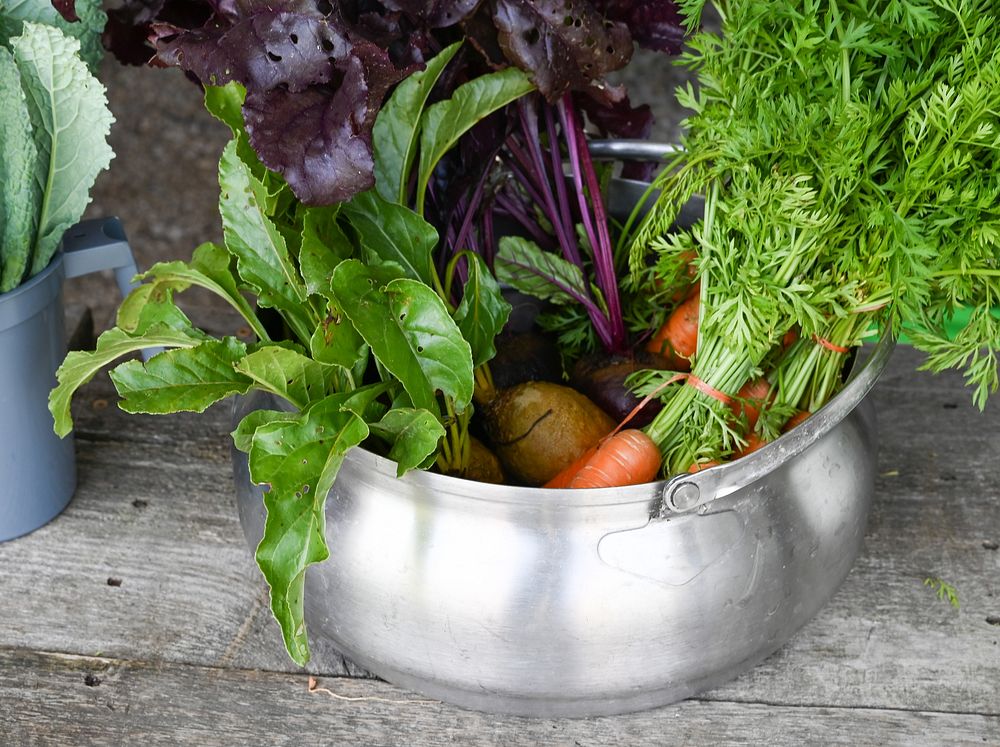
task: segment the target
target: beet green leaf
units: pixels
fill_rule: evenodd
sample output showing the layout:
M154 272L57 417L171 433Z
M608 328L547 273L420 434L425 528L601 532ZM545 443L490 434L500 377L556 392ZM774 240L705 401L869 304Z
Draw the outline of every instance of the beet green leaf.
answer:
M303 610L304 574L308 566L330 557L325 537L325 502L347 451L368 437L369 429L363 420L343 407L350 394L336 394L316 402L292 420L280 419L258 426L252 436L249 459L251 477L255 483L270 485L263 498L267 513L263 537L256 551L256 559L270 587L271 610L280 626L289 655L301 666L309 657Z
M333 272L333 289L345 313L371 348L376 360L401 383L416 407L438 413L437 391L453 399L457 410L464 410L471 400L473 390L472 357L471 349L439 296L423 283L398 276L397 271L388 271L382 266L369 267L356 260L347 260Z

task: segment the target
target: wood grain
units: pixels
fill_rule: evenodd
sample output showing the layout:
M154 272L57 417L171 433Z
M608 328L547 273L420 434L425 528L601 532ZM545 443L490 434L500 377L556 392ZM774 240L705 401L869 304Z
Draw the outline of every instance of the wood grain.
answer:
M9 743L23 746L79 744L100 747L115 745L169 746L277 745L500 745L589 746L686 744L699 745L860 745L905 745L939 743L981 746L995 741L1000 729L1000 717L872 708L802 707L691 700L672 707L618 717L569 720L511 718L473 712L423 698L378 681L326 678L318 683L342 698L337 700L322 692L309 693L306 675L197 667L0 649L0 671L11 674L0 680L0 703L17 705L0 708L0 726Z
M80 486L74 502L59 520L21 541L0 545L0 588L19 603L5 606L0 645L12 650L53 651L163 664L294 672L268 613L263 586L238 526L229 469L228 408L222 404L205 415L179 415L160 418L126 416L111 406L113 392L103 376L84 389L77 405ZM882 472L864 554L839 594L799 635L762 665L728 685L703 696L704 701L782 706L915 710L994 716L1000 714L1000 628L986 619L1000 614L1000 552L988 548L1000 538L998 515L1000 416L973 412L957 378L910 374L918 358L910 351L901 351L875 395L882 415ZM309 670L328 675L365 675L318 640ZM963 607L959 611L936 599L922 579L939 576L958 588Z

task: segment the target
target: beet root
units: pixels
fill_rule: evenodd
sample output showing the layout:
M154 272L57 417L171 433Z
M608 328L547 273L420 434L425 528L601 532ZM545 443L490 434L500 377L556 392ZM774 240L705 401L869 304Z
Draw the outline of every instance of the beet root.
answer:
M596 404L616 422L622 421L641 401L625 384L626 378L636 371L647 369L665 369L669 367L668 362L661 356L647 352L642 352L633 357L611 356L604 355L580 359L574 367L571 376L571 384ZM629 422L629 427L638 428L648 425L662 408L661 402L653 398Z
M504 484L506 480L499 458L478 439L470 436L470 454L469 463L461 476L465 479L481 482L500 484Z
M594 446L614 428L615 423L598 407L582 394L568 387L548 382L526 382L501 392L484 410L486 430L507 474L528 485L543 485L570 464L585 451Z

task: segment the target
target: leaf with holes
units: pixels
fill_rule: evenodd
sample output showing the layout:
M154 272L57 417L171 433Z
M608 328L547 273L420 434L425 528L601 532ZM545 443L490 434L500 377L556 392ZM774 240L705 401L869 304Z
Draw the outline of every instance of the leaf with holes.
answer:
M348 450L361 443L368 435L369 429L363 420L342 406L349 395L337 394L317 402L292 420L281 419L260 425L253 433L249 455L250 476L255 483L270 485L263 498L267 515L262 539L256 551L256 559L270 587L271 610L280 626L288 654L300 665L309 660L309 653L303 613L304 574L309 565L325 560L330 555L325 538L325 509L326 499Z
M333 390L337 374L336 367L325 365L289 348L279 345L263 345L236 363L237 370L254 381L259 387L283 398L300 409L324 397Z
M145 363L133 360L120 365L109 374L121 399L119 407L126 412L135 413L164 414L185 411L202 412L209 406L231 395L247 393L254 381L235 370L234 365L246 355L246 345L231 336L220 340L210 340L190 348L179 348L158 354Z
M306 341L311 335L315 321L305 303L308 293L288 250L285 239L265 208L268 198L264 185L254 177L249 167L239 158L235 141L230 141L225 148L220 163L220 210L226 247L236 258L238 272L242 280L256 290L260 304L278 309L301 340Z
M624 66L631 58L633 42L625 25L607 19L586 0L495 0L494 21L499 32L499 43L506 56L524 70L529 71L532 81L550 101L571 89L585 90L592 81Z
M397 476L401 476L410 470L420 467L436 452L439 442L445 435L445 430L435 415L427 410L407 408L395 408L386 413L380 421L371 425L371 432L390 444L389 458L397 463Z
M194 330L189 331L175 329L162 324L153 324L139 336L133 336L117 328L106 331L99 337L95 351L73 351L68 354L56 373L58 384L49 394L49 409L54 418L54 429L57 435L66 436L73 426L70 408L71 399L76 390L91 380L95 374L105 366L121 357L143 349L161 347L192 348L204 342L204 335Z
M437 391L452 398L458 411L464 410L471 400L473 388L472 350L435 291L417 281L400 277L386 281L395 273L379 267L368 267L354 259L340 264L333 273L333 289L345 313L368 344L379 364L400 382L417 408L438 412Z

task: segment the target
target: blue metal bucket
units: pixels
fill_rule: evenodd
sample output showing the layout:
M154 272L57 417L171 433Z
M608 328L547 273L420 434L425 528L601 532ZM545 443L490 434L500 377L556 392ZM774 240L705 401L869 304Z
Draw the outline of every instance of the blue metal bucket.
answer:
M62 440L53 433L53 421L47 406L49 392L56 384L55 372L66 353L62 290L65 279L104 269L116 269L119 286L126 292L137 269L120 222L114 218L82 222L65 233L62 250L45 270L14 290L0 295L0 543L34 531L59 515L70 502L76 486L75 452L72 434Z

